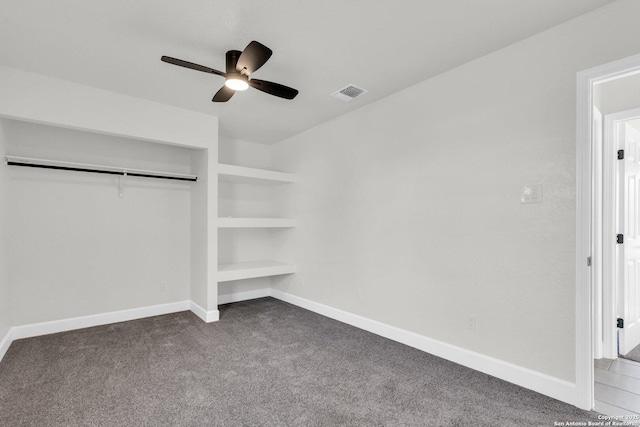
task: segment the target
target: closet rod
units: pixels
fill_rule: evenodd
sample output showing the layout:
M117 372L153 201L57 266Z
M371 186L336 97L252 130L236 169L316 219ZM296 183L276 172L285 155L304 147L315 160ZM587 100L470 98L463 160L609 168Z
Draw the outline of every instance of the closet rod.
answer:
M7 165L15 166L62 170L86 172L94 173L140 177L165 179L197 182L197 176L192 175L152 171L151 170L133 169L111 166L87 164L30 158L10 156L6 156Z

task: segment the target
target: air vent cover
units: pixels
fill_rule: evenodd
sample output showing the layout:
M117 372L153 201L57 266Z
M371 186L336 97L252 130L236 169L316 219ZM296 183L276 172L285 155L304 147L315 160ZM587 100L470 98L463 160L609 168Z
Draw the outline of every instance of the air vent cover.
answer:
M346 101L350 101L368 92L369 91L365 89L352 84L350 84L345 87L331 94L333 96L339 99Z

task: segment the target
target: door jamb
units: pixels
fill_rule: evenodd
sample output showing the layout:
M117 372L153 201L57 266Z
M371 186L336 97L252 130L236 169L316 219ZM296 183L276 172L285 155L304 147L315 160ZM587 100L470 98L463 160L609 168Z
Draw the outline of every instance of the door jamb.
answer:
M598 217L599 209L595 209L594 214L592 232L592 264L591 275L593 294L593 312L592 317L594 358L598 359L603 357L603 353L607 354L604 344L605 343L603 327L603 297L603 269L605 256L603 256L603 233L604 229L602 219ZM598 108L594 105L592 110L593 154L593 185L592 202L594 206L603 206L603 184L604 178L603 163L597 160L603 156L604 117Z
M637 73L640 69L640 55L636 55L579 72L577 76L577 92L576 167L576 326L576 365L576 390L575 405L583 409L592 410L594 402L594 386L592 312L592 289L591 272L586 260L593 254L591 233L593 222L592 213L593 205L592 190L593 169L592 160L592 119L593 85Z

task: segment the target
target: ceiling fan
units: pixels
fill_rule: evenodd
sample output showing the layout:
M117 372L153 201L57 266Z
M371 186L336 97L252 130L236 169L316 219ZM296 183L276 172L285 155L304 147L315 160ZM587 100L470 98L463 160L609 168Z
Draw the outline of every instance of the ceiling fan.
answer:
M254 79L250 79L249 76L265 64L272 54L272 50L256 41L253 41L247 45L244 51L230 50L226 52L226 73L207 67L167 56L162 56L161 60L168 63L207 73L214 74L225 77L225 84L215 95L212 100L214 102L226 102L234 95L236 91L243 91L251 87L275 96L287 99L294 99L298 93L298 90L276 83L263 80Z

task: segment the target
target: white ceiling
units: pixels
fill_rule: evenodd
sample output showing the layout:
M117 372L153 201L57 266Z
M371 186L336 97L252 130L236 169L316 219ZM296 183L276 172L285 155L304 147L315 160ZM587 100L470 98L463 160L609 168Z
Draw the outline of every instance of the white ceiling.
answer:
M220 134L253 142L270 143L281 140L426 79L609 3L614 0L321 0L255 0L233 1L205 0L0 0L0 64L205 113L220 117ZM252 39L271 47L274 53L269 62L251 77L273 81L296 88L301 92L294 101L283 100L252 89L235 95L227 104L213 104L210 99L223 83L223 78L160 62L161 55L168 55L224 71L224 53L231 49L242 50ZM370 93L348 103L328 95L349 83L365 87Z

